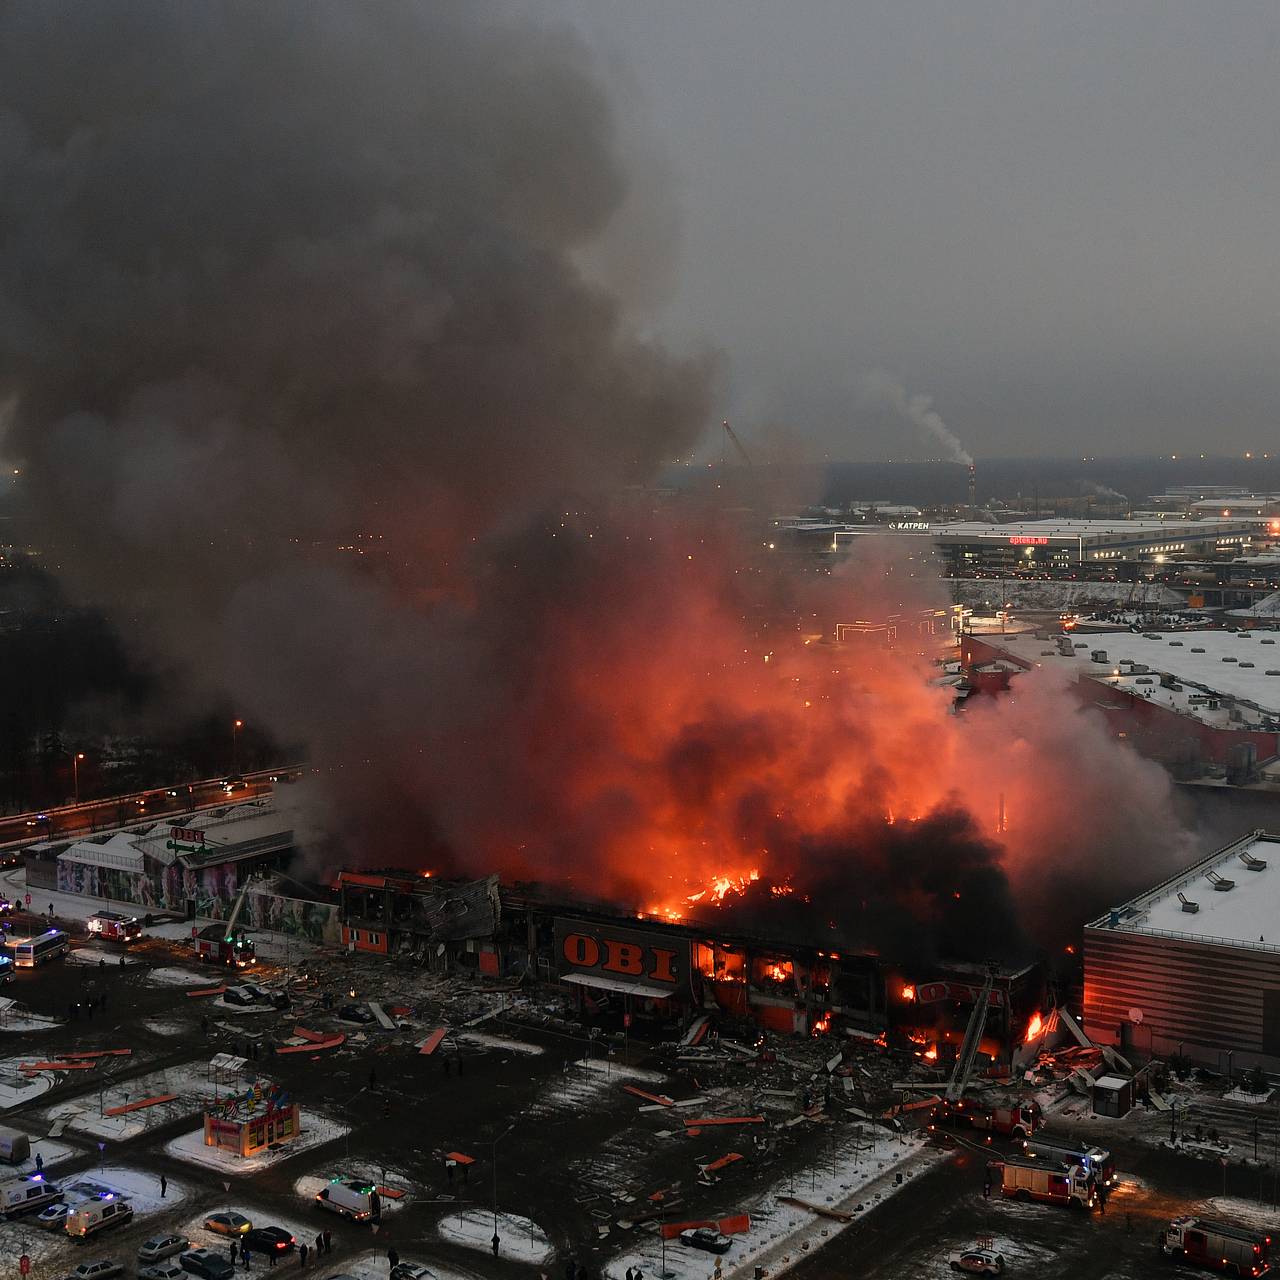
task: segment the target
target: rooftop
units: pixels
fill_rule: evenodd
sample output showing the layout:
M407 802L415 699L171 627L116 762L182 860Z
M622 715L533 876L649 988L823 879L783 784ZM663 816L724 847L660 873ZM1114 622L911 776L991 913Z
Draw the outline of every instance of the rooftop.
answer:
M1071 656L1059 653L1059 638L1037 634L981 635L983 642L995 646L1026 665L1093 677L1103 684L1148 697L1182 713L1215 725L1243 727L1280 720L1280 635L1259 629L1236 632L1202 629L1141 633L1125 629L1070 636ZM1105 661L1093 662L1093 653L1106 653ZM1161 683L1160 675L1169 676L1172 684ZM1220 703L1216 708L1207 705L1212 699Z
M1184 938L1248 949L1280 950L1280 836L1257 830L1209 855L1188 869L1086 926L1086 928Z

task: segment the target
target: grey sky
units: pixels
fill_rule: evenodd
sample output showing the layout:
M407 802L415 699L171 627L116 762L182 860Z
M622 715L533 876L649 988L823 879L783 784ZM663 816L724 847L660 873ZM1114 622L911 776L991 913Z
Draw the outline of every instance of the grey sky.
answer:
M934 397L936 410L974 453L1130 453L1271 448L1280 407L1280 248L1280 8L1274 4L1132 3L1118 4L900 0L832 3L743 0L551 0L544 12L567 16L616 67L616 87L673 167L681 237L676 270L655 316L665 330L712 342L728 353L728 410L749 434L767 422L794 428L830 457L928 456L928 444L894 437L887 415L858 402L862 379L877 368Z

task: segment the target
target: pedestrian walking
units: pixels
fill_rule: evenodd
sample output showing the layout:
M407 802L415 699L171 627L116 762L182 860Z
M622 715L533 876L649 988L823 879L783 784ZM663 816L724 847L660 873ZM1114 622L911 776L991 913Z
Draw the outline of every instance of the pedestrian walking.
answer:
M314 1249L317 1256L323 1255L324 1251L324 1246L323 1235L318 1233L315 1239L314 1245Z
M54 917L54 907L53 903L50 903L48 909L48 914L51 921Z
M160 1177L160 1189L161 1199L165 1198L167 1191L167 1178L163 1173Z
M500 1245L500 1238L496 1230L495 1231L491 1239L491 1247L493 1255L496 1259L499 1255Z
M104 970L106 965L105 958L100 958L98 965L100 971Z
M233 1267L235 1266L238 1251L236 1242L232 1241L229 1245L229 1260Z
M300 1267L305 1269L308 1253L308 1247L305 1243L299 1244Z
M122 954L119 958L119 966L122 970L126 964L125 958Z
M251 1252L247 1245L242 1242L241 1253L241 1259L246 1269L250 1268L250 1262Z
M324 1251L326 1255L331 1253L332 1237L332 1233L330 1229L326 1228L323 1233Z
M41 1153L37 1152L35 1159L35 1167L38 1174L43 1171L43 1157Z

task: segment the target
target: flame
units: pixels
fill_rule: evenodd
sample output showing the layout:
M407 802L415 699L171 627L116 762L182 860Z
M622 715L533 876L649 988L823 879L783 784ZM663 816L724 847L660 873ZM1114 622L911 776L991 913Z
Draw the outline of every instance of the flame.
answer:
M821 1016L813 1025L811 1034L815 1036L822 1035L829 1033L831 1021L831 1013L828 1011Z
M914 985L904 984L901 990L901 998L907 1002L913 1002L916 997L916 991Z
M1035 1039L1041 1032L1044 1026L1040 1011L1036 1011L1031 1018L1024 1039L1024 1043L1029 1043Z
M779 982L785 982L791 979L793 972L793 965L788 961L765 964L762 976L767 979Z
M923 1057L925 1060L934 1061L938 1059L938 1049L936 1044L933 1044L924 1052Z

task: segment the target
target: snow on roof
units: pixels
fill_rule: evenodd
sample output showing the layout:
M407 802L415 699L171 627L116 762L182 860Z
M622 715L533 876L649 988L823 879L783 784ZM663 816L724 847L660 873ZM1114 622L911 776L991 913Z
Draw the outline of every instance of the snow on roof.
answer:
M1205 697L1231 699L1255 721L1280 720L1280 635L1258 629L1236 632L1206 629L1140 633L1126 630L1090 633L1086 639L1072 637L1072 656L1062 656L1057 649L1058 639L1032 635L982 636L982 641L1032 665L1087 675L1130 692L1142 692L1180 712L1211 723L1221 723L1228 712L1221 707L1215 712L1205 706ZM1164 673L1183 686L1180 690L1162 689L1158 679ZM1106 662L1093 662L1093 652L1106 653ZM1149 667L1147 673L1130 671L1130 664ZM1151 680L1140 689L1134 687L1139 679Z
M104 842L80 841L68 847L60 856L61 861L133 871L142 869L143 852L136 844L132 836L124 832L117 832Z
M1280 950L1280 835L1255 831L1206 857L1182 873L1087 925L1085 928L1176 937L1250 949Z

